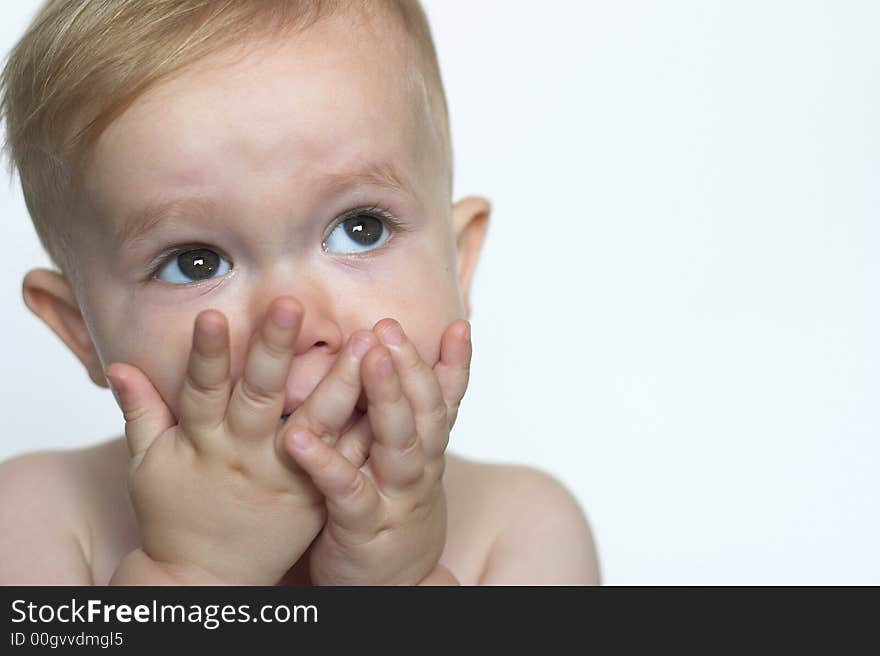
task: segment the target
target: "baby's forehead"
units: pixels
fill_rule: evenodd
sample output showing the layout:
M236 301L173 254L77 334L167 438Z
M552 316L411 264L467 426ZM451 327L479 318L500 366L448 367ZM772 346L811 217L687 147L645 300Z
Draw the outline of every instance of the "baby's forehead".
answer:
M408 199L406 206L416 212L443 195L447 186L441 151L434 135L427 95L415 67L392 48L371 46L364 40L351 45L352 32L326 22L286 40L258 43L224 52L148 91L108 128L96 144L86 180L87 191L98 214L107 217L119 229L133 215L148 216L168 198L191 195L228 199L231 204L252 210L255 202L263 202L267 216L282 216L285 206L291 211L318 211L334 198L355 187L381 189L384 195ZM171 207L182 215L202 210Z
M96 145L94 160L115 168L136 169L137 161L148 161L177 179L186 179L214 165L225 165L232 177L238 164L270 170L289 167L293 158L302 176L314 170L339 171L350 167L350 161L393 162L412 170L429 150L432 129L430 112L417 69L393 47L375 47L355 38L352 30L327 20L285 40L250 44L245 48L236 48L200 64L147 92L107 129Z

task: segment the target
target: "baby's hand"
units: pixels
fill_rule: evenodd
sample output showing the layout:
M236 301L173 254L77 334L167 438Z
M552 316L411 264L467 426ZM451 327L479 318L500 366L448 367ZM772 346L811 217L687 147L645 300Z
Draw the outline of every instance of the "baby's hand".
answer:
M178 421L145 375L132 365L115 363L106 369L126 420L126 436L132 455L129 480L130 493L141 531L143 552L173 578L183 583L206 583L275 585L310 545L325 521L324 501L305 474L296 471L283 447L283 429L278 425L284 402L284 389L304 311L294 298L276 299L250 347L243 374L230 395L228 330L225 316L216 310L204 311L196 318L191 353L179 400ZM355 407L360 391L358 376L361 357L378 340L367 330L368 337L354 335L328 375L290 419L317 432L339 432ZM360 355L353 347L361 343Z
M307 472L327 500L328 520L310 552L311 579L315 585L418 584L434 571L444 548L446 532L446 506L442 478L450 429L467 385L472 349L467 321L450 324L441 341L441 358L433 370L422 360L414 345L404 336L398 322L385 318L373 328L385 344L372 349L362 360L361 374L368 403L367 419L373 437L365 465L355 454L328 446L305 427L286 432L286 445L292 457Z

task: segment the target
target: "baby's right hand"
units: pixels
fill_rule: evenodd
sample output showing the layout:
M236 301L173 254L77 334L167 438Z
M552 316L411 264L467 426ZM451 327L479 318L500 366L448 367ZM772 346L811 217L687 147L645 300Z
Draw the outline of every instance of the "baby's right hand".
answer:
M279 419L283 410L285 385L303 315L302 307L294 298L288 297L274 301L248 354L244 372L230 396L228 331L225 315L213 309L198 314L186 377L179 397L179 423L146 376L133 365L114 363L106 371L126 420L125 433L132 456L128 487L140 528L143 552L173 579L185 583L275 585L304 552L323 526L325 515L323 499L303 472L295 470L284 449ZM377 341L369 330L355 333L324 380L285 424L310 425L320 434L339 433L354 409L360 394L359 371L361 358Z

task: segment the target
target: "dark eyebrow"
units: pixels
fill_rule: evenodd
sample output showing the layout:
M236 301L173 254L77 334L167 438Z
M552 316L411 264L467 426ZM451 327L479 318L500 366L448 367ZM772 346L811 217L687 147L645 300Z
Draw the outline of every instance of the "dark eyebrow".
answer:
M120 249L130 244L144 239L166 220L175 216L209 215L216 210L217 204L210 198L202 196L188 196L165 200L156 201L131 213L116 233L114 239L116 248ZM364 186L383 188L401 194L407 194L407 186L392 165L386 162L377 162L352 170L326 175L321 182L321 190L328 195L338 194L350 188Z

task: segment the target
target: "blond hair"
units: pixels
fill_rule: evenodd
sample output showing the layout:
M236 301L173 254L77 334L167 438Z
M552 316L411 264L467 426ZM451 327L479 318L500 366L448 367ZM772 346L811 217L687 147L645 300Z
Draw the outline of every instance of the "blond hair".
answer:
M11 52L0 76L0 116L7 122L3 151L9 159L10 182L17 168L26 205L40 241L55 266L69 275L76 273L70 246L75 225L71 217L80 166L105 128L150 87L197 61L227 47L303 29L338 10L356 8L368 15L380 10L397 21L414 45L429 84L434 121L451 175L451 151L446 100L429 23L417 0L47 0Z

